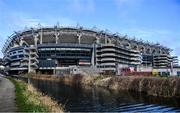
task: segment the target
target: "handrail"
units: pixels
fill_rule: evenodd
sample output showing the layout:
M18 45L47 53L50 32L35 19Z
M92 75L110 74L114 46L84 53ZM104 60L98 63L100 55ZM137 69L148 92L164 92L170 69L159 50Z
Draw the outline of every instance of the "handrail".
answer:
M80 44L68 43L56 44L50 43L46 43L48 44L39 44L36 46L41 47L54 46L52 47L56 46L55 47L61 46L74 47L91 47L89 48L94 47L92 45L88 44Z

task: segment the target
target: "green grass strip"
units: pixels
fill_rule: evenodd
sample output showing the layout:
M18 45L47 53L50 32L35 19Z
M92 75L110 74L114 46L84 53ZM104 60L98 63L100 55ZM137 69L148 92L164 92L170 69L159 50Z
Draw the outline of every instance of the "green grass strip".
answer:
M18 81L12 78L8 78L14 83L15 87L16 103L18 110L18 112L47 112L48 110L42 105L38 105L32 102L28 101L29 96L31 96L31 93L26 90L27 86L27 84L26 83L22 81ZM24 93L25 92L29 95L25 95Z

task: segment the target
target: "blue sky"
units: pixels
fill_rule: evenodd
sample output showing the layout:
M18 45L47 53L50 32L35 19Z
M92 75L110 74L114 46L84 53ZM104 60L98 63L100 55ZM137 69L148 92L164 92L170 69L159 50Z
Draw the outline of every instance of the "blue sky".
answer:
M139 39L147 40L154 43L158 42L171 48L174 50L172 54L180 55L180 0L0 0L0 49L3 45L8 36L9 36L15 31L22 30L27 27L37 26L39 22L43 25L48 25L52 26L59 22L60 25L67 26L76 26L78 22L78 24L85 27L91 28L95 26L102 31L107 29L113 33L118 32L125 35L126 34L133 38L134 36ZM0 57L2 57L2 53L0 53Z

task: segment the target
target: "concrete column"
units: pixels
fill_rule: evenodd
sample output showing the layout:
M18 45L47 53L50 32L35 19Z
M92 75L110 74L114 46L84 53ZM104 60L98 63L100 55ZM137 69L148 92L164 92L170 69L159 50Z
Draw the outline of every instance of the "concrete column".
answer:
M96 44L100 44L98 43L100 42L98 37L96 35Z
M58 44L59 34L60 33L55 33L55 36L56 44Z
M23 38L20 38L20 44L18 45L22 46L23 44Z
M81 38L82 34L78 34L77 37L78 35L78 43L81 44Z
M54 30L55 40L56 45L58 42L59 37L60 33L56 30L58 29L58 25L56 26L54 26L55 32Z
M95 65L94 62L95 59L94 58L95 55L94 54L95 50L94 52L95 48L95 44L93 44L92 54L91 63L93 67Z
M53 75L56 75L56 69L53 69Z
M111 39L108 39L108 41L111 45L112 42Z
M96 44L94 42L93 46L92 55L91 62L92 66L95 66L96 65L95 61L96 57L95 53L96 55Z
M13 43L13 47L15 47L19 46L14 40Z
M32 72L31 71L31 63L30 56L30 52L29 50L28 62L28 73Z
M37 46L38 36L40 34L35 34L34 29L32 29L32 35L34 39L34 46Z
M43 38L43 32L41 27L40 38L40 44L42 44Z
M33 36L34 38L34 46L38 47L37 46L38 36L38 34L37 34Z
M57 66L58 62L56 58L55 62L55 66L53 72L54 75L57 75Z
M106 35L105 36L105 44L108 44L108 39Z

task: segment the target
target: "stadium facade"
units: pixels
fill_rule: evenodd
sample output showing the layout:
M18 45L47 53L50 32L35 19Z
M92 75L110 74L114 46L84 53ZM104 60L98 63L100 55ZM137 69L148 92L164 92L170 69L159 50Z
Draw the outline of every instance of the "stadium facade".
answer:
M6 71L11 74L16 74L28 72L36 72L56 74L61 74L62 70L67 70L73 67L78 67L78 69L94 71L101 73L112 73L117 74L119 68L128 67L133 67L137 71L141 70L140 67L153 68L167 68L176 67L178 64L177 57L171 56L170 53L172 50L159 44L154 44L134 39L136 38L131 39L126 36L122 36L117 33L113 34L108 32L95 30L96 29L86 29L82 27L63 27L56 26L52 27L45 27L33 28L26 30L18 32L14 32L7 40L2 50L4 57L3 59L5 63Z

